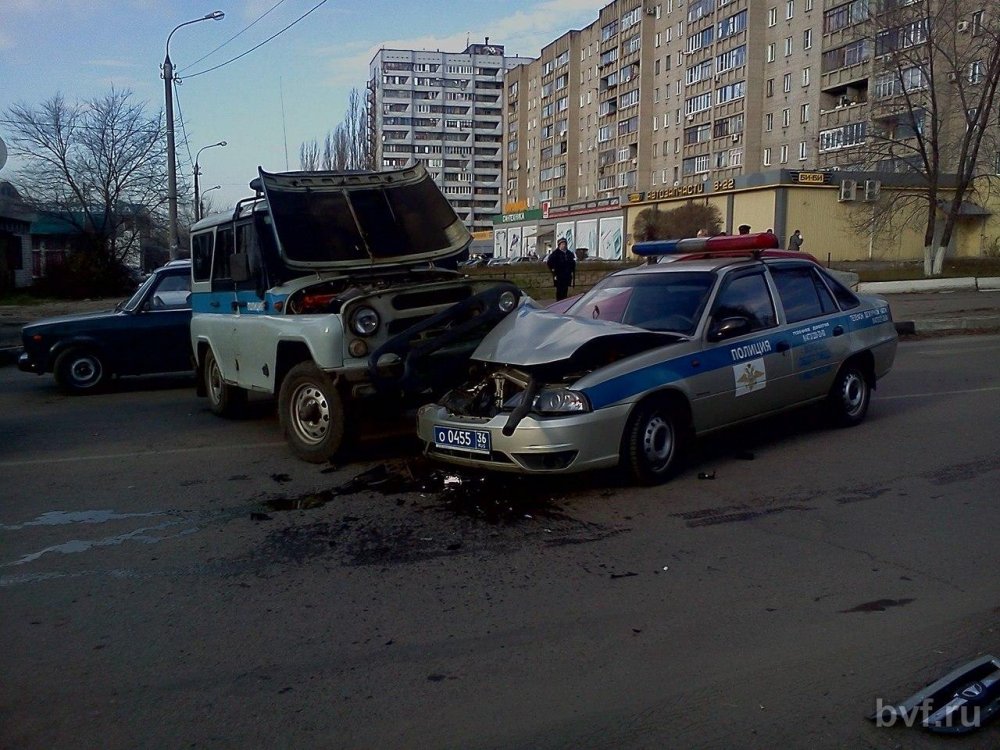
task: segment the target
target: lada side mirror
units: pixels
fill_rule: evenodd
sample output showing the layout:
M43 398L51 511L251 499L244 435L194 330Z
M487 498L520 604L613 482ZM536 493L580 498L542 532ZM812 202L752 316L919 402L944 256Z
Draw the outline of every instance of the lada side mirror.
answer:
M740 316L724 318L714 323L709 330L708 337L709 341L716 342L751 332L751 323L748 318Z

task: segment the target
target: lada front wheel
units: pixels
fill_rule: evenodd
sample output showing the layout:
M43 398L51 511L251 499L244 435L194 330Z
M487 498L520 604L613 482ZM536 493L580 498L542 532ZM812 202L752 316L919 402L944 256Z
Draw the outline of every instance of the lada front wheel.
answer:
M285 437L293 451L299 458L314 463L323 463L332 459L342 447L345 430L343 400L331 379L311 362L303 362L292 368L282 383L279 396L279 417Z
M205 356L204 375L204 383L211 411L218 416L229 417L239 416L244 410L247 400L247 392L243 389L226 383L223 379L217 359L212 350L208 349Z
M653 399L637 406L629 420L623 437L622 454L622 464L632 479L639 484L652 485L666 481L677 469L685 437L686 431L677 409L665 400Z
M74 346L59 355L54 364L54 374L57 384L65 391L72 394L80 394L98 391L107 381L108 373L101 357L94 351Z

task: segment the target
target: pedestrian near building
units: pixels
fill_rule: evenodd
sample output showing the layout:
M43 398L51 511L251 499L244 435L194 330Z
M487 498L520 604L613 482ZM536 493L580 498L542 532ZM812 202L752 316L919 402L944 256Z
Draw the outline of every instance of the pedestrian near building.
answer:
M738 231L740 235L745 235L751 233L751 226L747 224L743 224L738 227Z
M788 242L788 250L795 251L800 251L803 243L803 238L801 235L800 230L796 229L793 233Z
M564 238L560 238L557 243L557 248L548 256L547 265L553 275L553 281L555 288L557 301L565 299L568 294L568 289L572 282L574 277L576 262L572 252L568 249L568 241Z

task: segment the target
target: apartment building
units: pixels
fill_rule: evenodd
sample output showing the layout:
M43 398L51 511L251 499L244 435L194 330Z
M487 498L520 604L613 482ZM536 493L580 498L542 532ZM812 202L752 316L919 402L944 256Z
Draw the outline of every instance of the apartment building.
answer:
M503 45L490 45L488 37L484 44L471 44L461 53L434 51L382 49L372 58L367 89L370 116L369 131L373 137L372 149L376 165L384 169L401 168L415 161L423 162L461 218L472 231L491 229L493 216L501 213L503 152L503 114L502 103L504 74L512 67L530 62L531 58L506 57Z
M906 139L925 124L921 98L911 95L928 88L924 43L932 26L962 61L938 59L937 71L951 64L946 90L935 89L937 127L949 132L943 172L959 168L960 136L975 118L974 91L988 73L986 62L976 58L976 46L997 39L981 0L617 0L603 6L593 24L567 32L544 47L538 59L510 70L505 81L504 203L519 210L542 208L545 218L619 204L627 232L636 209L700 195L721 209L727 229L753 216L759 226L781 228L794 216L805 222L825 200L837 202L838 170L851 173L846 181L874 189L858 194L858 201L876 201L880 178L912 191L920 175L905 175ZM850 240L854 220L843 219L836 230ZM980 236L962 237L966 248L982 244L983 228ZM840 197L841 203L854 201L854 191ZM1000 173L1000 155L988 154ZM805 203L797 207L789 204L790 194ZM540 237L548 230L544 220L537 229ZM871 235L858 242L873 247ZM995 115L987 126L997 130Z
M633 191L689 191L708 181L721 181L781 164L810 169L817 164L817 115L819 99L820 33L821 14L810 0L787 0L778 4L740 0L694 0L690 2L617 0L604 7L593 25L567 33L544 48L538 60L510 71L506 85L507 148L505 200L530 204L583 201Z

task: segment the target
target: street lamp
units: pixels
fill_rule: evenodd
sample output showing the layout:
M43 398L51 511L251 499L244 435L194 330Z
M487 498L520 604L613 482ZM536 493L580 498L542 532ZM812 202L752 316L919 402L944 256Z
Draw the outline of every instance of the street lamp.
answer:
M215 147L224 147L228 144L225 140L200 148L196 154L194 166L194 188L195 210L195 217L196 221L202 219L202 213L199 200L199 177L200 173L199 162L200 155L204 150Z
M221 185L216 185L202 192L201 199L196 199L197 208L195 209L198 211L199 219L204 212L204 207L200 201L203 201L205 195L210 192L214 190L221 189Z
M163 67L163 77L165 84L165 98L167 137L168 198L170 258L175 259L179 257L177 220L177 189L173 113L172 83L175 79L173 67L169 55L169 45L172 35L181 27L206 20L220 20L224 18L224 12L217 10L198 19L194 19L177 25L169 34L166 41L166 52Z

